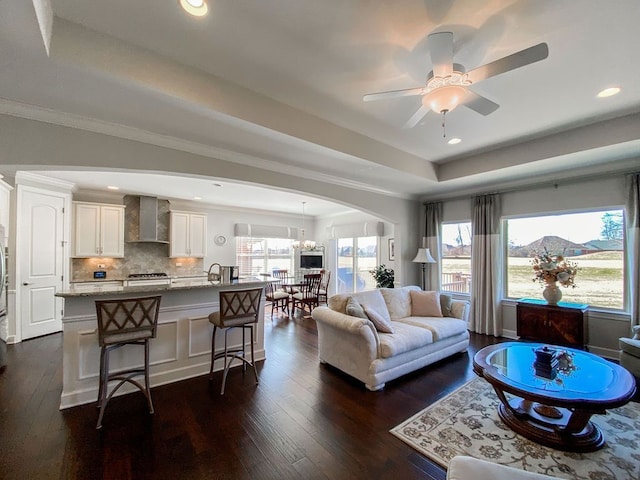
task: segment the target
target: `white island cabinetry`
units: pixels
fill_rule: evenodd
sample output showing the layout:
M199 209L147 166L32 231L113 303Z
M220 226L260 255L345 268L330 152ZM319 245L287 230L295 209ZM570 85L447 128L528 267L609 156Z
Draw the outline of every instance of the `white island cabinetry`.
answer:
M179 282L171 285L122 287L118 282L101 283L92 290L86 290L85 285L55 294L66 299L63 320L63 384L60 401L60 409L95 402L98 396L100 355L98 340L95 300L131 298L162 295L156 338L150 340L151 380L152 387L202 375L202 382L207 385L211 354L211 326L207 315L219 310L219 291L224 290L234 290L264 288L265 280L257 278L248 278L226 283L201 282L197 284ZM124 347L112 353L111 361L114 369L124 369L140 364L142 359L139 349ZM265 359L264 340L264 295L260 305L259 323L255 327L254 345L255 359L259 361ZM243 344L240 330L229 333L229 347L237 348ZM216 352L224 351L224 335L218 335L216 339ZM214 370L219 371L225 367L220 359L215 362ZM123 385L122 393L138 390ZM250 346L247 340L245 347L249 352ZM234 367L242 364L234 361Z
M96 257L105 257L120 258L124 257L124 221L125 205L120 205L74 202L74 235L73 256L77 258Z
M207 235L207 215L203 213L188 212L180 211L171 211L170 216L170 258L182 258L186 257L203 258L206 256Z

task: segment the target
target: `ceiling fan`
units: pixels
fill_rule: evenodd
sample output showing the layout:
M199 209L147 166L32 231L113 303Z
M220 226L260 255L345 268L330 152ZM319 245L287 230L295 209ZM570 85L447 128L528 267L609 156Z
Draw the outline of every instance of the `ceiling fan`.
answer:
M363 101L372 101L407 96L422 96L422 105L405 124L403 128L412 128L431 110L444 116L459 105L463 105L472 110L485 116L490 114L498 108L498 104L472 91L469 87L485 79L543 60L548 57L548 46L545 42L538 44L476 68L466 73L464 66L453 62L453 32L440 32L429 34L428 41L433 68L427 76L425 86L399 90L367 94L363 96Z

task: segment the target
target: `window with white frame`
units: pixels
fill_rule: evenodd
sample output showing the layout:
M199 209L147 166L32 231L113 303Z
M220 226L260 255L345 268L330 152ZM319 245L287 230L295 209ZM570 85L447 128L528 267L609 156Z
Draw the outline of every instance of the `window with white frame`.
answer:
M470 294L471 280L471 245L472 231L471 222L460 222L458 223L443 223L441 226L442 249L441 270L441 287L442 291L455 293Z
M370 272L377 265L378 237L374 236L368 237L344 238L337 238L337 293L349 293L372 289L376 286L375 280Z
M293 240L289 239L270 238L236 237L236 262L239 268L239 274L242 276L254 276L263 273L269 273L275 269L285 269L293 273L293 265L292 244Z
M524 218L508 218L503 223L506 232L507 254L507 297L514 298L530 297L541 298L543 286L534 279L531 260L533 256L546 250L553 255L561 255L568 260L577 264L578 270L575 279L575 287L562 288L562 301L587 304L591 306L613 309L624 309L624 229L623 210L618 209L549 215L541 215Z

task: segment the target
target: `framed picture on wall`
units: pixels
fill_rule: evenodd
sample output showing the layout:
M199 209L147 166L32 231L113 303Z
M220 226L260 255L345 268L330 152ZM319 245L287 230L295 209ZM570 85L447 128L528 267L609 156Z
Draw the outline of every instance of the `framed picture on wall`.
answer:
M393 237L388 240L388 247L389 261L394 261L395 259L395 245Z

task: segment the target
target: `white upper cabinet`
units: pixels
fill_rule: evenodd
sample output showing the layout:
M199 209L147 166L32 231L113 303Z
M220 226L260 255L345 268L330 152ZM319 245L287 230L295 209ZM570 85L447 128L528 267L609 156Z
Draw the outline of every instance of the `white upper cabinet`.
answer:
M125 205L118 205L74 202L74 257L124 257L124 225Z
M191 257L202 258L206 256L207 234L207 214L179 211L171 211L170 218L170 257Z

